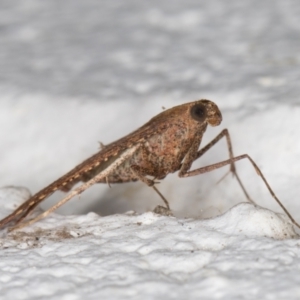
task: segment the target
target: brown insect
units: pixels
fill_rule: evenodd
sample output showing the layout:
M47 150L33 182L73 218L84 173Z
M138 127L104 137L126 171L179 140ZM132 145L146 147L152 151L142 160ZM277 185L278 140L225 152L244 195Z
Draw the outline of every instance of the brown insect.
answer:
M60 178L34 195L20 206L10 215L0 221L0 228L10 223L14 223L10 230L20 228L34 223L47 215L76 195L81 193L95 183L120 183L140 180L155 190L165 203L166 207L159 206L154 211L168 213L170 209L168 202L155 186L155 180L161 180L171 173L178 171L179 178L193 176L211 171L230 164L230 170L236 177L248 200L252 201L243 186L235 170L234 162L247 158L261 177L271 194L295 225L300 227L281 203L274 193L260 170L250 156L246 154L234 157L230 137L226 128L203 148L199 149L203 135L208 125L217 126L222 122L222 115L216 104L208 100L199 100L180 105L164 111L153 118L140 128L126 136L108 145L102 147L100 151L80 164ZM190 171L193 162L199 158L218 142L222 137L226 138L230 159ZM72 190L68 195L55 205L37 217L27 222L22 222L33 210L36 206L53 193L58 190L69 192L77 182L83 182L82 185ZM148 176L153 176L151 180Z

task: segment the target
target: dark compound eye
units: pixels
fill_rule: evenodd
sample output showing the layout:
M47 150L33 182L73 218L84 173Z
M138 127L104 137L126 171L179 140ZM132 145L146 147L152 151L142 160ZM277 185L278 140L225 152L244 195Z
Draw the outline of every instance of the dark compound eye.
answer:
M206 116L206 109L204 105L200 103L199 103L195 105L191 108L191 114L192 118L199 122L203 122L205 120Z

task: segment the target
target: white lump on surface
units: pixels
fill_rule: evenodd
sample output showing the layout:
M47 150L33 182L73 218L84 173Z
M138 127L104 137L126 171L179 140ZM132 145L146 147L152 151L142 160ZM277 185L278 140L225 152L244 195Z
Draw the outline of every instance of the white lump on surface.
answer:
M211 220L203 221L207 225L214 229L225 233L229 235L243 235L251 237L268 237L276 239L281 239L298 237L298 236L294 229L294 225L292 224L290 219L286 216L249 203L242 203L235 206L222 215Z

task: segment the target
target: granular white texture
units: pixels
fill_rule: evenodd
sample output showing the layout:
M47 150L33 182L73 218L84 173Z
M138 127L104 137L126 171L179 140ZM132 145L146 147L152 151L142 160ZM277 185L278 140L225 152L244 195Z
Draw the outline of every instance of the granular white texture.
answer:
M30 227L7 234L3 232L0 241L1 250L0 269L1 293L3 299L81 299L87 295L91 299L137 299L144 298L179 299L185 295L191 299L202 297L213 299L224 297L238 299L246 291L256 295L268 295L272 288L272 294L279 294L283 297L290 295L292 289L293 293L300 293L299 288L295 285L296 275L299 270L299 243L298 236L286 216L246 203L241 203L222 215L212 219L201 220L159 216L151 212L136 215L133 211L126 214L101 217L93 213L80 216L62 216L54 214ZM7 214L13 203L18 204L28 196L26 189L8 187L0 190L0 204Z

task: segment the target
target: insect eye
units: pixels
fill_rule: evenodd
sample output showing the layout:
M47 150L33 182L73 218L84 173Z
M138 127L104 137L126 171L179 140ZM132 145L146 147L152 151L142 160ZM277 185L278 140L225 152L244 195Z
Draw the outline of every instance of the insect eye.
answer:
M199 122L201 122L205 120L206 116L206 109L204 105L199 103L192 107L190 112L193 119Z

